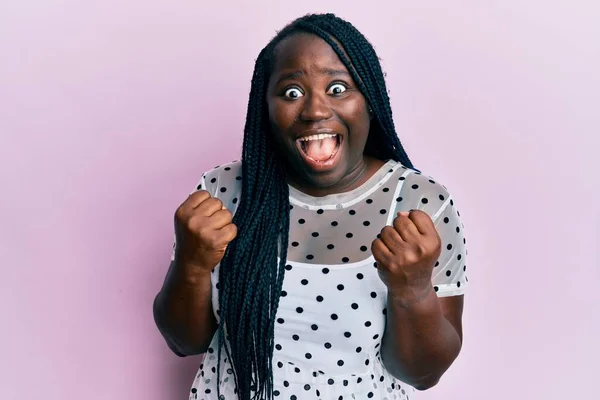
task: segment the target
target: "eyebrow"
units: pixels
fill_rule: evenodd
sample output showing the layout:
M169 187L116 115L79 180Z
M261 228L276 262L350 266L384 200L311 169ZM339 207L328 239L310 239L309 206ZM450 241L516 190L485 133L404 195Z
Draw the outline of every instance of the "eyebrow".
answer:
M305 72L302 70L298 70L290 73L285 73L278 78L277 83L287 80L291 80L300 78L300 77L305 75ZM318 71L323 75L334 76L338 76L342 75L350 77L350 75L347 71L343 70L334 69L328 68L323 68Z

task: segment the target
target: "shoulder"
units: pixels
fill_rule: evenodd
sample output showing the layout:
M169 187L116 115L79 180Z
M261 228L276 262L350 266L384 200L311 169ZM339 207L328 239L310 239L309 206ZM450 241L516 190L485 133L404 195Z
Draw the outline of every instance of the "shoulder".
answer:
M203 173L201 178L197 184L195 190L205 190L209 192L212 197L218 198L224 203L225 207L233 211L237 208L238 203L241 191L242 177L242 162L237 160L217 166Z
M202 179L206 182L209 187L216 185L232 183L241 181L242 165L241 161L233 161L228 163L217 166L207 171L202 175Z
M447 187L441 182L424 172L413 169L400 165L396 173L398 177L398 192L397 201L399 206L398 211L417 209L427 212L434 221L446 208L454 206L454 201L452 195Z

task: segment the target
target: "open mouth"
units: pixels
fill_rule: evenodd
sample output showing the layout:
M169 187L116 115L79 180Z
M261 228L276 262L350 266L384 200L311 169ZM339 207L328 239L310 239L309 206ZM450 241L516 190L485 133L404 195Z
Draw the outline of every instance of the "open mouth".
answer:
M341 144L342 139L341 135L333 133L321 133L300 138L296 140L296 143L299 148L302 155L308 163L317 168L331 165L337 154Z

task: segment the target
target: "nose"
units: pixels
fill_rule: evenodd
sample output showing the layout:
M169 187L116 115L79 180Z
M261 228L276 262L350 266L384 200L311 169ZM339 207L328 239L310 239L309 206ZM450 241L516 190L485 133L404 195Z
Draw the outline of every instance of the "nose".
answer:
M326 120L332 117L333 113L331 108L326 94L322 95L316 94L305 95L305 99L302 110L300 114L300 120L304 122L317 122L321 121Z

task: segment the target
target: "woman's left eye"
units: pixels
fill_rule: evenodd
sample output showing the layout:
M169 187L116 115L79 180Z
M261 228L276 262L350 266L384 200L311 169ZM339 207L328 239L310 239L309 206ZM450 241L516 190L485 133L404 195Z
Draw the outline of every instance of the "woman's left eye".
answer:
M327 93L330 94L337 95L341 94L347 90L347 88L345 85L338 83L337 84L333 84L329 89Z

